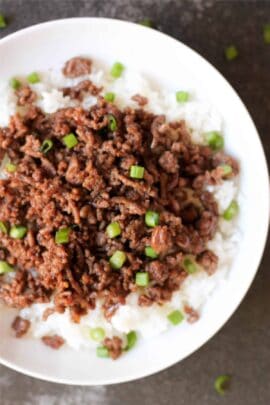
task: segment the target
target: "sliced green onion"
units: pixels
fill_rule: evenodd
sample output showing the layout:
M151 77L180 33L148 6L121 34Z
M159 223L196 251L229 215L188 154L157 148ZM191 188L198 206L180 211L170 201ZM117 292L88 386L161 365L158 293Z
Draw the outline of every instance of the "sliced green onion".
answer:
M139 179L143 179L144 175L144 169L145 171L144 167L135 165L134 165L130 167L130 177L132 178Z
M49 139L45 139L40 148L40 152L44 153L45 154L50 150L52 149L53 145L53 141Z
M223 214L223 218L228 221L232 220L238 213L239 211L239 206L237 202L238 201L232 200L230 204L224 212Z
M78 141L76 137L73 133L71 133L64 136L62 140L66 147L70 149L71 149L77 145L78 143Z
M170 322L174 325L178 325L180 323L184 320L184 316L183 316L182 312L179 311L179 310L175 310L171 312L167 317Z
M159 213L152 211L147 211L145 215L145 222L148 227L154 227L158 225L159 223Z
M17 79L15 78L11 78L10 80L10 84L11 88L15 89L13 90L18 90L21 86L21 82Z
M184 103L188 101L189 99L189 93L185 91L177 91L176 94L176 99L178 103Z
M125 349L125 350L129 350L134 347L137 341L137 335L135 331L132 331L128 333L126 337L127 337L127 345Z
M137 272L136 275L135 282L137 286L143 287L147 287L149 284L149 274L146 272Z
M109 356L109 352L107 348L108 347L102 346L98 346L100 347L97 347L96 351L97 357L104 358L108 358Z
M217 393L221 395L224 395L226 390L228 387L231 380L231 377L228 375L221 375L217 377L214 384L214 387Z
M105 337L105 332L103 328L99 327L95 328L92 328L90 331L90 335L91 339L97 342L102 342Z
M111 69L111 76L115 78L119 78L122 74L124 70L124 66L123 64L119 62L115 62Z
M114 238L120 235L121 233L121 228L119 223L117 222L113 222L107 226L106 231L107 234L109 238Z
M27 80L29 84L35 84L40 82L40 78L38 74L35 72L33 72L27 76Z
M233 45L229 46L225 49L225 56L228 61L230 61L236 59L238 55L238 49Z
M113 102L115 99L115 93L111 92L107 92L104 96L104 99L109 102Z
M27 228L24 226L19 225L15 225L10 228L9 236L14 239L23 239L27 232Z
M121 268L124 264L126 260L126 256L125 252L121 251L115 251L113 255L111 257L109 261L110 264L112 268L117 270Z
M14 268L5 261L0 261L0 274L2 274L14 271Z
M108 115L109 124L108 125L111 132L112 130L112 132L116 130L117 128L117 122L115 118L112 114L111 114Z
M186 256L183 261L183 263L182 263L185 270L188 274L192 274L197 272L198 271L198 267L195 262L191 257L187 256Z
M150 246L146 246L145 249L145 255L148 257L153 258L151 259L155 259L159 256L158 255L154 249Z
M215 151L217 151L223 148L224 146L224 139L222 135L217 131L211 131L206 133L205 132L205 136L207 143L210 147L212 149Z
M152 20L148 18L146 18L144 19L140 21L139 20L139 24L147 27L152 28L154 25Z
M221 167L223 171L223 175L226 176L231 174L232 172L233 171L231 166L226 164L223 164L218 167Z
M266 24L268 25L265 25L263 31L264 41L266 44L270 44L270 24Z
M8 232L8 229L6 223L2 221L0 221L0 231L5 234L9 233Z
M60 244L65 244L69 242L69 236L71 229L69 228L61 228L63 229L59 229L55 234L55 243Z
M5 167L5 169L8 173L12 173L16 172L17 168L17 165L16 165L12 163L7 163Z
M5 18L1 13L0 15L0 28L5 28L7 25Z

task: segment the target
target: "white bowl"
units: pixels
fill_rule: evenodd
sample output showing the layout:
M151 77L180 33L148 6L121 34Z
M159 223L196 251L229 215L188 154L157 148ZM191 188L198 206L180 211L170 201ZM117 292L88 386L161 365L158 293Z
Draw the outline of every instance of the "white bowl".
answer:
M31 376L51 381L70 384L91 385L117 383L137 379L159 371L183 359L199 348L220 329L237 308L249 288L257 270L263 251L267 235L269 211L269 198L268 173L264 153L257 132L248 112L236 93L224 78L204 59L185 45L157 31L134 24L116 20L93 18L77 18L50 22L25 29L0 40L0 79L7 79L17 74L25 74L35 70L43 70L62 63L71 57L77 55L90 55L94 59L110 64L117 60L142 72L167 88L175 89L180 81L197 88L199 94L215 105L224 117L227 149L241 161L241 192L244 197L244 203L241 207L240 224L243 234L238 254L229 273L228 281L210 298L205 307L200 321L192 326L172 329L156 338L139 345L117 361L104 360L97 358L94 352L76 352L66 347L58 351L54 351L43 345L40 341L28 339L16 339L11 336L10 325L14 312L10 310L4 310L0 322L0 361L11 368Z

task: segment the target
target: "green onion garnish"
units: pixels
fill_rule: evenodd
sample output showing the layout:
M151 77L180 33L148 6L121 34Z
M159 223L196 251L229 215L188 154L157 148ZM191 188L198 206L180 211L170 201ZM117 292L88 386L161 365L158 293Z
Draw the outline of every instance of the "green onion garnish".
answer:
M15 225L10 228L9 236L14 239L23 239L27 232L27 228L24 226L19 225Z
M189 93L185 91L177 91L176 94L176 101L179 103L184 103L188 101L189 99Z
M70 149L71 149L77 145L78 143L78 141L76 137L73 133L71 133L64 136L62 140L66 147Z
M270 24L268 24L264 26L263 31L264 41L266 44L270 44Z
M18 90L21 86L21 82L17 79L15 78L11 78L10 81L10 85L14 90Z
M230 61L236 59L238 55L238 49L233 45L229 46L225 49L225 56L228 61Z
M5 18L1 13L0 15L0 28L5 28L7 25Z
M217 151L223 148L224 146L224 139L222 135L217 131L212 131L205 133L205 135L206 141L212 150Z
M35 72L33 72L27 76L27 80L29 84L35 84L40 82L40 78L38 74Z
M228 387L231 380L231 377L228 375L221 375L217 377L214 384L214 387L217 393L221 395L224 395L226 390Z
M171 312L167 317L170 322L174 325L178 325L180 323L184 320L184 317L182 313L178 310L175 310Z
M139 24L147 27L152 28L154 25L152 20L148 18L146 18L144 19L140 21L139 20Z
M71 229L69 228L61 228L63 229L59 229L55 234L55 243L60 244L65 244L69 242L69 236Z
M134 347L137 341L137 335L135 331L132 331L128 333L126 337L127 337L127 344L125 350L129 350Z
M135 165L134 165L130 167L130 177L132 178L139 179L143 179L144 175L144 169L145 171L144 167Z
M105 336L105 332L103 328L99 327L95 328L92 328L90 331L90 335L91 339L97 342L102 342Z
M123 64L119 62L115 62L111 69L111 76L115 78L119 78L122 74L122 73L124 70L124 66Z
M109 356L109 352L107 348L108 347L102 346L98 346L100 347L97 347L96 351L97 357L104 358L108 358Z
M16 172L17 168L17 165L16 165L12 163L7 163L5 167L5 169L8 173L12 173Z
M121 233L121 228L119 223L117 222L113 222L107 226L106 231L107 234L109 238L114 238L120 235Z
M0 261L0 274L2 274L14 271L14 268L5 261Z
M194 261L189 257L185 257L182 263L185 270L188 274L192 274L198 271L198 267Z
M2 221L0 221L0 231L5 234L9 233L8 232L8 229L6 223Z
M145 255L150 258L155 259L159 256L158 255L155 251L151 246L146 246L145 249Z
M107 92L104 96L104 99L109 102L113 102L115 99L115 93L111 92Z
M232 220L238 213L239 211L239 206L237 202L238 201L232 200L230 204L224 212L223 214L223 218L228 221Z
M157 212L151 211L147 211L145 215L145 221L146 225L150 227L154 227L158 225L159 223L159 214Z
M126 260L126 256L125 252L121 251L115 251L113 255L111 257L109 261L110 264L112 268L117 270L121 268L124 264Z
M40 148L40 152L44 153L45 154L50 150L52 149L53 145L53 141L49 139L45 139Z
M221 167L223 171L223 175L226 176L231 174L232 172L233 171L231 166L226 164L223 164L218 167Z
M141 287L145 287L149 285L149 274L146 272L139 272L135 274L137 275L136 276L135 281L136 285Z
M117 128L117 122L115 118L112 114L111 114L108 115L109 124L108 125L111 132L112 130L112 132L116 130Z

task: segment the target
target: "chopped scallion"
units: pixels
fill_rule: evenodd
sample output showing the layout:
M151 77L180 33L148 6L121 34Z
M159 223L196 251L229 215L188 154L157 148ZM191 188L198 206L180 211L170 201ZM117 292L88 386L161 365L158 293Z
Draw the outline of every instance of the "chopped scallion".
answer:
M9 233L8 232L8 228L6 223L2 221L0 221L0 231L5 234Z
M112 132L116 130L117 128L117 122L115 118L112 114L109 114L108 117L109 122L108 125L111 132L112 130Z
M14 268L5 261L2 261L1 259L0 264L0 275L3 274L8 273L14 271Z
M134 347L137 341L137 335L135 331L131 331L127 334L126 339L127 337L127 344L125 350L129 350Z
M227 164L223 164L218 167L222 168L223 172L223 175L226 176L231 174L232 172L233 171L231 166Z
M159 256L158 255L155 251L151 246L146 246L145 249L145 255L150 258L155 259Z
M16 165L12 163L7 163L5 167L5 169L8 173L12 173L16 172L17 168L17 165Z
M189 99L189 93L185 91L177 91L176 94L176 101L179 103L186 103Z
M191 257L187 256L183 259L183 263L182 263L185 270L188 274L192 274L198 271L198 267L195 262Z
M206 133L205 134L205 138L207 143L210 147L212 149L215 151L217 151L223 148L224 146L224 139L222 135L217 131L211 131Z
M144 167L135 165L134 165L130 167L130 177L132 178L139 179L143 179L144 175L144 169L145 171Z
M124 66L123 64L119 62L115 62L111 69L111 76L115 78L119 78L122 74L124 70Z
M221 375L217 377L214 384L214 387L217 393L221 395L224 395L226 390L230 384L231 378L229 375Z
M71 229L69 228L61 228L63 229L59 229L55 234L55 243L60 244L65 244L69 242L69 236Z
M148 18L146 18L144 19L140 21L139 20L139 24L150 28L153 28L154 25L152 20Z
M145 222L148 227L154 227L158 225L159 223L159 213L152 211L147 211L145 215Z
M225 49L225 56L228 61L231 61L237 58L238 54L238 49L233 45L229 46Z
M5 28L7 25L5 17L1 14L0 15L0 28Z
M17 79L15 78L11 78L10 80L10 84L11 88L15 89L13 90L18 90L21 86L21 82Z
M99 327L95 328L90 329L90 335L91 339L97 342L102 342L105 337L105 332L103 328Z
M228 221L232 220L238 213L239 211L239 206L237 202L238 201L232 200L230 204L224 212L223 214L223 218Z
M124 264L126 260L126 256L125 252L121 251L115 251L113 255L110 258L109 262L112 268L116 270L121 269L121 268Z
M44 153L45 154L50 150L52 149L53 145L53 141L49 139L45 139L40 148L40 152Z
M270 44L270 24L266 24L263 29L264 42L267 44Z
M40 78L38 74L35 72L33 72L27 76L27 80L29 84L35 84L40 82Z
M170 314L169 313L167 317L170 322L174 325L177 325L183 321L184 317L182 313L178 310L176 310L172 311Z
M66 147L70 149L74 148L78 143L78 141L76 137L73 133L71 133L64 136L62 140Z
M27 232L27 227L19 225L15 225L10 228L9 236L14 239L23 239Z
M98 346L100 347L97 347L96 351L97 357L104 358L108 358L109 356L109 352L107 348L108 347L102 346Z
M113 102L115 99L115 93L111 92L107 92L104 96L104 99L109 102Z
M137 286L143 287L147 287L149 284L149 274L146 272L138 272L137 274L136 272L136 277L135 282Z
M121 228L119 223L117 222L113 222L107 226L106 231L107 234L109 238L114 238L120 235L121 233Z

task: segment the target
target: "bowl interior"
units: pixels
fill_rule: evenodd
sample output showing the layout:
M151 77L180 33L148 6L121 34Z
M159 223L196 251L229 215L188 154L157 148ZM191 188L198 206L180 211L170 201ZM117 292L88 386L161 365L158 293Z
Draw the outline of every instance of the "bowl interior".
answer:
M183 84L187 87L195 87L200 97L215 105L224 117L224 127L227 149L241 161L241 184L242 202L240 220L240 227L242 231L242 241L227 281L209 300L204 308L200 321L192 326L173 329L154 339L145 342L115 362L99 359L91 352L76 352L66 348L54 352L38 341L27 339L14 339L10 333L10 323L15 311L5 309L1 311L0 326L1 335L0 360L5 364L24 373L41 378L64 383L89 385L115 383L135 379L158 371L184 358L206 342L227 320L239 304L251 283L256 272L263 250L267 233L269 209L268 175L264 154L256 130L248 113L238 96L220 74L204 59L184 45L154 30L121 21L105 19L86 18L65 20L42 24L19 32L0 41L0 79L7 79L16 74L25 74L35 70L45 70L50 67L61 65L69 58L76 55L88 55L95 60L109 64L117 60L143 73L160 85L173 90L180 88Z

